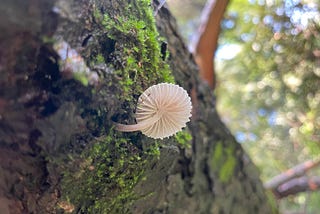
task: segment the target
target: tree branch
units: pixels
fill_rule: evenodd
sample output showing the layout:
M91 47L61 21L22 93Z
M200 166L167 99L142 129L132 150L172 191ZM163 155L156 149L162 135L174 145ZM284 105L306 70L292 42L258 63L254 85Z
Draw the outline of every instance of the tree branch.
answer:
M276 197L280 199L288 196L294 194L301 192L319 189L320 185L320 177L312 177L310 178L305 175L307 171L320 165L320 160L312 161L310 160L295 166L288 170L276 176L264 184L264 188L272 190Z
M282 198L286 197L290 195L294 195L301 192L310 191L314 191L320 188L320 177L312 177L302 176L304 177L295 178L281 185L275 189L273 191L277 198Z
M195 39L191 46L192 51L194 54L197 65L198 64L200 71L200 77L206 82L207 82L211 89L215 89L215 81L214 64L213 60L217 47L220 30L220 23L223 17L223 15L228 4L229 0L209 0L203 10L202 15L201 24Z
M320 160L317 160L315 161L310 160L295 166L288 170L274 177L270 180L264 184L265 188L270 189L274 189L278 187L282 184L294 178L296 178L302 176L309 170L319 165L320 165Z

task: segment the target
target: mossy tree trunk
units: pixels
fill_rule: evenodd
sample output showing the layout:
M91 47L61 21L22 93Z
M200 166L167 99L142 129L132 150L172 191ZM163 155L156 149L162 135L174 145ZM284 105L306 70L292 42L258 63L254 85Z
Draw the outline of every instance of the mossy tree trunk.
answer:
M183 43L173 19L166 8L161 8L155 18L152 10L158 6L157 0L151 3L146 0L124 1L81 0L4 0L0 6L0 192L0 209L2 214L11 213L272 213L256 169L234 138L220 120L215 110L214 97L207 86L201 84L198 78L198 70L191 55ZM187 128L176 136L163 140L154 140L137 133L120 133L114 130L112 122L133 123L136 99L145 88L160 82L175 82L185 88L191 94L194 107L193 117Z

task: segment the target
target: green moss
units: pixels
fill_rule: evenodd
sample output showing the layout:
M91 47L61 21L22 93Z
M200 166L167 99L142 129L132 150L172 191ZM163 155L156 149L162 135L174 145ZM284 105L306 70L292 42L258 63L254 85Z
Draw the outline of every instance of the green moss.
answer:
M135 2L136 6L128 3L125 14L124 16L116 16L113 14L104 14L102 24L107 31L107 37L112 39L116 42L117 46L113 54L113 57L122 59L122 63L115 65L116 73L120 79L120 83L125 92L132 93L132 88L136 92L140 93L148 86L161 82L174 82L174 80L168 65L161 59L161 54L159 42L159 36L156 29L154 19L151 8L149 6L149 2L140 0Z
M148 158L152 158L153 155L139 151L132 143L130 139L123 138L119 138L112 130L108 136L92 144L92 147L85 151L81 156L79 168L72 172L68 173L63 176L62 185L63 198L71 204L75 205L78 209L85 213L124 213L131 201L135 200L138 196L135 195L133 189L139 180L143 178L144 170L146 166Z
M221 168L219 173L219 177L220 181L224 183L228 182L233 175L234 169L236 164L236 160L234 156L234 152L232 148L227 148L226 151L226 159Z
M96 132L106 136L98 140L91 141L83 150L81 154L70 155L68 159L69 165L78 167L66 170L62 178L61 192L62 196L61 201L65 201L75 206L77 213L127 213L131 203L141 196L135 195L134 188L138 182L144 178L144 172L151 160L160 156L160 151L157 141L148 142L148 148L143 149L138 145L141 135L119 133L105 127L101 121L106 118L110 119L110 114L102 107L94 116L90 116L92 121L87 122L95 129L100 129ZM109 81L105 84L122 92L116 94L120 104L131 111L122 111L129 115L136 107L136 99L147 87L160 82L174 82L169 66L162 60L159 42L159 36L156 30L154 18L148 1L139 0L132 3L123 2L128 6L120 14L116 11L107 11L109 14L103 14L95 8L93 14L94 22L101 27L101 31L105 33L98 38L99 41L90 55L88 65L92 66L105 63L110 71L106 79L116 81ZM190 140L190 135L185 133L179 138L180 142ZM111 91L104 91L100 89L98 94L102 95ZM119 108L117 105L111 108Z
M221 161L223 157L223 146L222 142L218 142L215 147L213 156L212 161L213 161L213 165L215 165Z
M211 160L211 164L212 170L216 172L218 175L220 181L224 183L227 183L233 175L235 166L236 166L236 160L234 156L234 149L231 144L230 147L224 147L222 142L218 142L215 147L213 152L213 156Z
M102 54L98 54L96 57L96 64L100 64L105 63L105 60Z
M103 32L96 37L98 41L93 47L87 63L91 68L104 63L109 71L99 77L107 79L104 84L108 87L100 87L98 91L92 90L95 96L103 96L110 93L109 88L116 91L117 107L112 103L105 108L100 108L90 111L89 120L86 126L105 136L97 140L91 140L83 150L81 154L73 154L68 157L68 165L62 178L61 195L61 201L74 206L77 213L129 213L130 204L140 197L147 197L136 195L134 189L137 183L145 178L144 171L153 160L160 157L158 141L148 139L147 148L141 145L141 134L125 134L113 131L111 121L112 115L106 109L122 108L119 114L128 114L122 117L132 118L130 114L135 110L137 97L149 86L162 82L174 82L169 66L162 58L159 44L161 40L157 32L153 15L149 1L139 0L130 3L123 1L123 4L127 4L125 11L105 11L109 14L103 14L97 9L93 8L93 21L101 28L99 32ZM184 131L176 137L179 144L186 145L191 139L191 135Z
M93 16L94 22L99 23L101 23L103 19L103 15L95 5L93 5Z
M88 78L85 72L75 72L74 71L73 76L74 79L79 81L82 85L87 86L88 86L89 82Z
M155 139L154 144L150 144L144 153L145 154L153 156L156 158L159 158L160 156L160 152L158 140L156 140Z
M188 132L185 130L179 132L174 136L177 142L181 147L182 148L190 148L191 146L190 142L192 139L192 135Z

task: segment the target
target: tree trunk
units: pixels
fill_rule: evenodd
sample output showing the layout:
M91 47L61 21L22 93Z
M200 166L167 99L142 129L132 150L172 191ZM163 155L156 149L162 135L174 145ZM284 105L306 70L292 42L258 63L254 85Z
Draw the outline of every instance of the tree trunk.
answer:
M127 1L75 0L4 0L0 6L0 208L2 214L11 213L272 213L271 209L255 167L234 138L220 120L215 110L214 98L208 87L200 84L196 64L180 38L174 19L166 8L162 7L154 18L152 8L157 8L158 2L154 1L152 5L146 0ZM187 128L174 137L162 140L153 140L138 133L121 133L114 130L113 122L134 123L134 112L137 98L147 87L160 82L172 82L174 77L175 82L192 93L193 117Z

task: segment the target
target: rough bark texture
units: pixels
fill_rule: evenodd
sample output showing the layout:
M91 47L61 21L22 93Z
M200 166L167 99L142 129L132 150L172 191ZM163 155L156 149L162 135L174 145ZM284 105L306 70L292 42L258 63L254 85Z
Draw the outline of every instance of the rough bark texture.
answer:
M208 87L200 84L197 68L192 57L180 38L173 18L166 8L161 8L157 15L155 24L152 10L159 4L141 0L131 1L21 0L4 0L0 7L0 177L0 213L226 213L272 213L255 167L220 120L215 110L214 98ZM145 137L140 133L120 133L114 130L112 121L134 123L133 114L137 98L144 89L156 83L173 80L169 70L169 65L176 82L193 94L194 113L192 121L186 130L175 137L159 141ZM162 37L157 34L156 25Z

